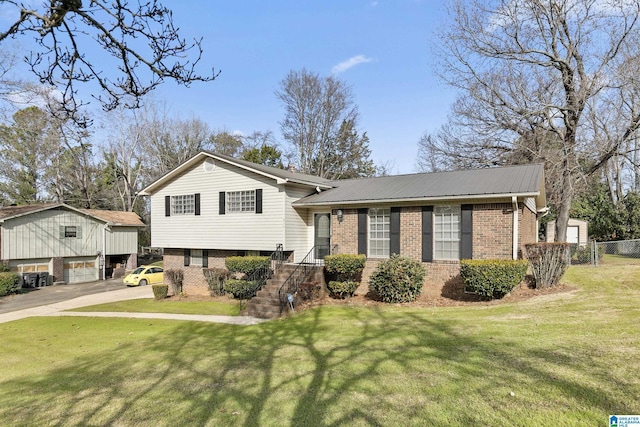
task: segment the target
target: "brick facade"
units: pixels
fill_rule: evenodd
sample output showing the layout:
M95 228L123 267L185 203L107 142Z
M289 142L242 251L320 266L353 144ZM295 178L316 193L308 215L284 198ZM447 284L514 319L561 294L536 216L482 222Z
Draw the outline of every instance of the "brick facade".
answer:
M357 209L342 209L343 215L342 223L338 220L337 209L332 210L331 225L331 243L337 253L345 253L356 254L358 251L358 238L357 234L358 228L358 214Z
M199 266L184 266L184 249L170 249L168 248L164 250L164 270L178 269L182 270L184 274L183 287L183 293L190 295L209 295L209 291L205 277L203 273L203 267ZM225 268L225 258L231 256L236 256L238 251L208 250L208 268ZM164 282L168 284L167 280Z
M513 255L512 251L513 233L513 208L511 203L487 203L483 204L474 204L472 221L473 259L511 259ZM400 209L400 254L417 260L422 260L422 206L407 206ZM332 216L332 243L337 253L357 253L358 221L357 209L343 209L343 222L338 222L335 210ZM456 261L444 261L434 260L433 262L423 263L427 270L423 295L441 295L445 286L452 285L460 281L459 274L460 264ZM537 229L536 215L523 205L519 204L518 221L519 246L536 241ZM363 273L362 288L358 293L366 293L368 280L380 260L369 259Z

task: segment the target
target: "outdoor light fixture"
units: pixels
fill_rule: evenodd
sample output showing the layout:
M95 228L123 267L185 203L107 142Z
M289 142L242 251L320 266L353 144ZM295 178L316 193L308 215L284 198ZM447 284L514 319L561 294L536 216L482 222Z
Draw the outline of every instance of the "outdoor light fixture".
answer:
M337 214L337 218L340 223L343 221L343 213L342 209L338 209L336 213Z

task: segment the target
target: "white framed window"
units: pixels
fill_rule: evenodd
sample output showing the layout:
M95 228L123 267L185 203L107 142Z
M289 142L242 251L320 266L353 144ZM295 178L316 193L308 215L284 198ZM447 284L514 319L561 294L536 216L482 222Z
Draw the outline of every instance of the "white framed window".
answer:
M255 190L249 190L247 191L234 191L226 193L226 207L228 213L255 213Z
M460 256L461 220L461 210L460 206L434 206L434 259L443 260L459 260Z
M195 194L190 194L188 195L183 195L171 196L171 215L180 215L195 214Z
M202 266L203 264L203 250L201 249L191 249L190 252L190 265L193 266Z
M374 258L388 258L390 250L390 208L370 208L368 214L368 256Z

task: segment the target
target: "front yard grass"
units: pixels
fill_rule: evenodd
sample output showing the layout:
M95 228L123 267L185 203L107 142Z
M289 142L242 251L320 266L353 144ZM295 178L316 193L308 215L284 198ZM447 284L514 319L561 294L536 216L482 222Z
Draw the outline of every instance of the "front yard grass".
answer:
M166 299L161 301L146 299L136 299L76 308L67 311L94 312L130 312L153 313L192 314L238 316L240 313L240 306L237 301L229 299L228 302L210 301L187 301Z
M267 426L576 426L607 425L609 414L640 414L640 334L640 266L570 267L564 281L577 287L576 291L543 296L512 304L431 308L328 306L316 308L284 319L247 327L166 320L83 318L32 318L0 325L0 354L5 368L0 373L0 418L6 425Z

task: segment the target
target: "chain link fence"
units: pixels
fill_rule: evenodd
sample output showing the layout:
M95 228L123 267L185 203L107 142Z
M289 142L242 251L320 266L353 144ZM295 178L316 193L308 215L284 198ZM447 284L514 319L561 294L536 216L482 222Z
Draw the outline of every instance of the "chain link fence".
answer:
M599 242L593 241L585 245L573 245L570 252L572 265L588 265L590 264L595 266L611 264L640 264L640 239L632 240Z

